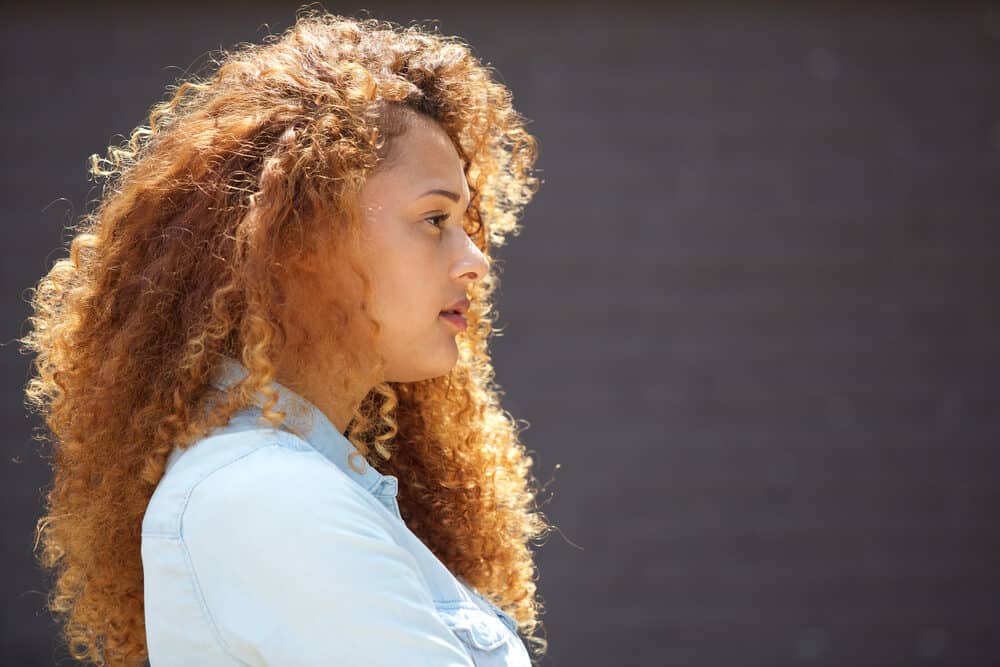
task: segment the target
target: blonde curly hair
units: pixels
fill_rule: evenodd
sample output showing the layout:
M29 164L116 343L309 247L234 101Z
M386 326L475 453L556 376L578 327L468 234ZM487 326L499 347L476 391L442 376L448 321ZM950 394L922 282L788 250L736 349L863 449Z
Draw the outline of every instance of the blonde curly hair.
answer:
M511 104L512 96L461 40L421 28L300 8L296 23L282 34L220 52L212 74L190 76L150 110L149 119L103 158L91 156L90 173L105 180L99 204L76 224L68 252L30 291L33 315L21 349L35 353L34 373L25 390L28 405L45 419L37 438L52 445L53 480L35 535L41 564L54 574L49 602L74 659L115 666L141 665L147 658L140 537L143 514L174 446L186 447L265 394L264 415L277 427L285 416L274 408L275 358L288 336L279 306L291 284L285 261L327 247L362 285L358 298L346 291L332 315L347 388L372 346L379 326L363 312L371 283L358 259L359 191L367 176L389 156L392 138L403 131L403 112L415 110L436 120L450 135L463 161L473 201L462 224L485 256L519 230L517 218L539 186L532 172L538 145ZM501 407L488 348L497 275L491 273L470 287L469 329L458 336L460 359L448 375L414 383L377 382L356 410L346 434L373 467L398 477L400 510L409 528L454 572L515 618L537 658L545 652L532 546L551 529L539 508L531 461L512 416ZM250 374L219 401L210 400L210 377L221 354L240 359Z

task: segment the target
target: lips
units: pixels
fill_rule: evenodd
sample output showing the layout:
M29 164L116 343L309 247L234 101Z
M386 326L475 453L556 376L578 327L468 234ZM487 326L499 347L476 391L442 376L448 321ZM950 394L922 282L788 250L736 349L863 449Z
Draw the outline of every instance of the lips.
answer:
M444 311L440 313L439 317L453 325L460 330L466 329L468 325L466 319L459 313L452 311Z
M447 308L441 311L442 314L452 314L463 315L467 312L471 305L468 299L463 298L445 307Z

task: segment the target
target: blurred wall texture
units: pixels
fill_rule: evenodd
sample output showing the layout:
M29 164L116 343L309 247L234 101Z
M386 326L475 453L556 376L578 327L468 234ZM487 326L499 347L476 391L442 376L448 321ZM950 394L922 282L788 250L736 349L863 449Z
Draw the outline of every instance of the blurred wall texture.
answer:
M849 666L993 665L1000 661L1000 415L997 410L1000 234L1000 5L958 2L776 3L434 3L363 4L373 15L403 23L436 17L442 32L464 36L510 87L541 144L539 193L524 217L524 233L499 252L504 266L495 357L508 411L531 424L521 435L533 454L549 517L559 528L538 551L550 649L543 665ZM7 10L0 26L3 131L0 319L1 417L4 428L0 664L15 666L70 665L44 606L44 583L32 559L32 534L48 476L21 399L30 360L16 350L28 311L23 292L65 252L63 225L75 220L100 190L86 179L86 157L121 139L184 70L204 64L206 52L281 31L293 22L296 3L222 3L209 6L183 3L31 4ZM330 11L355 15L360 6L325 3Z

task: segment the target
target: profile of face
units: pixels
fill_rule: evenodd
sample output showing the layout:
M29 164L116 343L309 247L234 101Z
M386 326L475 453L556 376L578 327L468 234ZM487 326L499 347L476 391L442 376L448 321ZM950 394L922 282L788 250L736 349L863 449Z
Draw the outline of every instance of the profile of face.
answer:
M463 329L441 313L466 296L468 285L487 276L489 261L466 233L463 222L471 197L460 157L445 130L434 120L413 111L407 130L393 140L391 162L369 175L360 193L365 263L373 281L370 312L382 325L377 351L386 362L386 381L411 382L445 375L454 367L459 355L456 337Z

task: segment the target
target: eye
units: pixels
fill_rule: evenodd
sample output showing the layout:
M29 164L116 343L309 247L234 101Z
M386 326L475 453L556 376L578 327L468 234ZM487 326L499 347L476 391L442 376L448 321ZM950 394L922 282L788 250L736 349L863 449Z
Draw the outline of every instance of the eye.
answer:
M448 217L448 214L439 214L441 215L432 216L422 219L425 221L435 221L439 220L442 224ZM436 223L430 222L434 226L440 228L440 223Z

